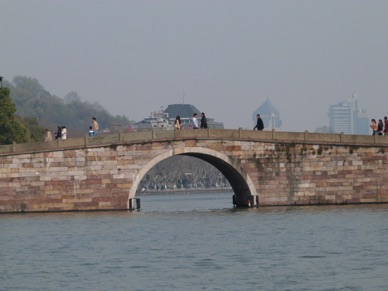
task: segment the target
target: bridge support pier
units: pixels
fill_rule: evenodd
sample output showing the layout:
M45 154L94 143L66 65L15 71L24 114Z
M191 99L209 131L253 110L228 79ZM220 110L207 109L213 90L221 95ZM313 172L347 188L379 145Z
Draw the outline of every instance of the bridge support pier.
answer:
M141 209L141 207L140 198L133 198L129 199L129 210L132 211L136 209L136 210L140 211Z
M233 205L236 207L247 207L249 208L254 207L258 207L259 203L259 196L257 195L250 195L246 197L240 197L237 195L233 195Z

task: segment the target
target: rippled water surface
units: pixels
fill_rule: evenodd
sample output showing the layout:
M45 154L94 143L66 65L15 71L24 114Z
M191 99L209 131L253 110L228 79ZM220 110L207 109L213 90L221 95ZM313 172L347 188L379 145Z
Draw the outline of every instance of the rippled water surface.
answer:
M388 205L321 206L299 207L273 207L253 209L232 209L232 193L214 194L141 196L142 211L126 212L104 212L0 215L0 290L388 290Z

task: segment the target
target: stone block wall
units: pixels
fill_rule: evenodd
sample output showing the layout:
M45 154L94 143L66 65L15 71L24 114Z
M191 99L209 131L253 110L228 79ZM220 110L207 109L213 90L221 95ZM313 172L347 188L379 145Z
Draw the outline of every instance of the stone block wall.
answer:
M116 150L107 147L103 148L82 149L28 154L9 156L0 158L0 212L37 211L95 210L114 209L126 209L129 189L131 185L127 174L120 170Z
M206 137L129 143L118 143L68 149L58 149L51 151L0 155L0 213L11 212L94 210L118 210L127 209L130 193L151 165L150 161L159 161L172 155L190 152L190 149L195 149L211 162L220 158L210 153L219 153L228 158L227 162L242 175L242 179L235 181L252 181L261 206L280 205L303 205L357 203L388 203L388 157L386 145L357 146L353 145L285 142L275 141L270 142L213 138Z
M372 147L364 146L360 147L343 145L324 145L285 143L257 143L253 144L241 143L241 151L237 150L235 142L234 147L228 154L234 156L239 159L245 171L251 178L259 195L261 205L301 205L363 203L383 203L388 202L388 161L387 148L381 147Z

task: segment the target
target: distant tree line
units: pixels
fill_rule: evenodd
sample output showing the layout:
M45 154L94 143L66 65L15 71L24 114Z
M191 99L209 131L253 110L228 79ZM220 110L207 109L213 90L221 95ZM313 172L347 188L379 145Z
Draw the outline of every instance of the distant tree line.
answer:
M217 169L212 165L200 159L186 156L173 156L158 163L144 176L138 187L139 191L143 191L191 189L216 189L229 188L230 184L218 169Z
M76 92L70 92L63 98L51 94L35 79L21 76L17 76L10 82L4 81L3 86L6 91L3 91L3 95L7 93L11 100L7 100L7 103L14 102L13 113L14 121L24 125L28 130L23 133L27 136L21 137L21 128L15 130L20 133L12 138L1 138L1 143L40 141L44 133L44 128L48 128L53 132L59 126L66 126L68 130L68 137L79 137L87 134L93 115L98 119L100 130L109 129L113 124L117 128L127 128L131 122L126 116L113 116L97 102L93 103L82 101ZM4 107L0 107L1 114L5 111Z

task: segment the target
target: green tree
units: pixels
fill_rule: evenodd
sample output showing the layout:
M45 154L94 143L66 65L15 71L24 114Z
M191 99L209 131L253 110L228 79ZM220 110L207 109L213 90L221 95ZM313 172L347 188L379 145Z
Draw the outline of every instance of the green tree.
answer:
M10 90L7 88L0 88L0 144L10 144L14 142L21 143L29 141L29 132L27 128L16 118L15 119L16 105L12 101L10 97Z
M99 124L101 130L112 128L114 126L119 129L126 129L131 122L124 116L113 116L98 103L83 102L76 92L70 92L63 98L52 95L35 79L21 76L18 76L13 79L13 83L5 83L11 90L11 97L16 106L17 110L16 114L22 118L30 117L38 119L40 125L48 128L53 131L59 126L66 126L68 130L68 137L74 137L86 135L91 122L91 118L95 116Z
M29 134L29 140L32 141L42 141L44 137L45 132L45 128L39 125L39 123L37 119L32 117L21 117L17 116L16 119L20 121L28 130Z

